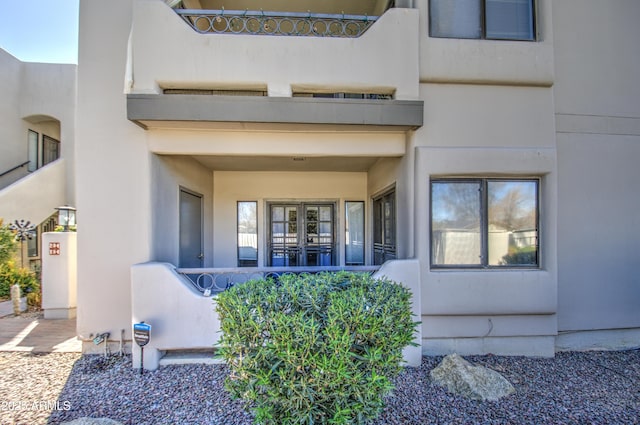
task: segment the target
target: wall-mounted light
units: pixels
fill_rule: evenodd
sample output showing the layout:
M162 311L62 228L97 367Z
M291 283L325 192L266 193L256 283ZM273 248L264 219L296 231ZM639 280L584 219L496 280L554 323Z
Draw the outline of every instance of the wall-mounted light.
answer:
M68 206L63 206L55 208L58 210L58 224L63 227L63 231L68 232L72 226L76 226L76 208Z

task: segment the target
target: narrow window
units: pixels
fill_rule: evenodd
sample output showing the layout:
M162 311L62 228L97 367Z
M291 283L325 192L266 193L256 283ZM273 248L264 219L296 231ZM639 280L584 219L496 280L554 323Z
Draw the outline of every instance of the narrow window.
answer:
M437 267L535 267L539 266L538 253L539 244L538 235L538 189L539 181L535 179L477 179L469 180L455 179L453 180L432 180L431 185L431 265Z
M395 190L373 199L373 250L374 256L373 261L374 265L380 265L389 260L396 259L396 219L395 196Z
M237 203L237 211L238 215L237 220L238 248L238 267L257 267L258 263L258 254L257 211L257 201L242 201Z
M38 231L36 230L32 238L27 240L27 243L28 257L32 258L33 257L37 257L39 256L38 243Z
M38 144L39 134L33 130L29 130L28 135L28 158L29 162L28 167L28 171L31 172L38 170Z
M58 159L60 155L60 142L57 140L43 134L43 149L42 166L46 165Z
M363 201L347 201L345 204L345 238L346 256L345 261L346 265L364 265L364 229L365 205Z

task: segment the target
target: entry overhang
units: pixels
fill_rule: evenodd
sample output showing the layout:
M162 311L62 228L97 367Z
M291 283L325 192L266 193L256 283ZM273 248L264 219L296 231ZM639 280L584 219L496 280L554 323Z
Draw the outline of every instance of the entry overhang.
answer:
M418 128L423 125L424 102L419 100L412 101L406 100L333 99L319 98L199 95L181 95L127 94L127 118L144 128L152 127L154 122L223 122L335 125L348 125L367 126L397 130L409 130Z

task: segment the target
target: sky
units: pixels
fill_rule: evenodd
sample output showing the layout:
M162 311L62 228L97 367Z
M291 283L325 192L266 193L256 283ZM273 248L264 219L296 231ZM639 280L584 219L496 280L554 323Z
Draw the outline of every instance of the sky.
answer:
M68 63L77 64L78 30L78 8L79 0L0 0L0 47L18 59L25 62Z

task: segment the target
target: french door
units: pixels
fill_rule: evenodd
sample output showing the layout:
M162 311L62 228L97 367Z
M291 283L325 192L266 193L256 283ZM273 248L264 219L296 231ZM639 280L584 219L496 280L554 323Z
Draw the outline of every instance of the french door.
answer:
M336 261L335 232L335 205L331 203L295 203L277 204L269 204L269 225L270 233L268 243L268 262L270 266L326 266L335 265Z

